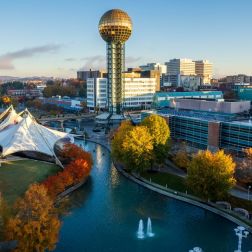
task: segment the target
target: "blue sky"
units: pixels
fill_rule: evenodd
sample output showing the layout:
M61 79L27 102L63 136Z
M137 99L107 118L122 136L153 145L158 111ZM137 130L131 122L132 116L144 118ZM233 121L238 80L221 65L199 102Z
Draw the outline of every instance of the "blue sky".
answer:
M165 62L172 58L208 59L214 63L214 72L216 76L231 74L243 73L252 75L252 35L251 31L252 21L252 0L246 0L132 0L4 0L0 0L1 15L0 30L0 75L23 76L40 76L75 77L78 69L91 67L95 68L105 66L105 42L100 38L97 27L100 18L105 11L114 8L119 8L125 10L132 17L134 28L132 36L127 43L126 47L127 65L132 67L149 62Z

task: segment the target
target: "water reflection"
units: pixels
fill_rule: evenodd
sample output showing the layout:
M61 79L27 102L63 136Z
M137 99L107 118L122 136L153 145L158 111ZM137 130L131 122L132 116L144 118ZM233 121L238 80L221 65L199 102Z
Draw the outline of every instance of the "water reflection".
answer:
M89 177L85 184L80 188L68 196L66 197L60 202L59 203L58 207L62 216L68 215L72 213L72 209L73 210L83 207L88 200L88 198L92 195L93 187L93 178L91 177Z
M163 196L139 186L119 174L113 166L109 157L105 149L92 143L85 145L85 150L93 150L95 147L95 152L91 151L94 158L94 166L91 175L91 186L89 183L80 190L75 192L70 196L71 208L71 215L63 217L63 224L60 235L60 239L56 251L64 252L73 251L113 251L118 252L143 251L147 252L158 251L187 251L196 244L208 252L227 252L234 251L237 242L233 230L236 225L218 216L197 207L172 199ZM152 239L138 240L136 236L136 226L140 219L146 220L150 217L155 228L155 235ZM244 240L244 252L252 248L252 241L251 237ZM104 150L106 156L100 156Z

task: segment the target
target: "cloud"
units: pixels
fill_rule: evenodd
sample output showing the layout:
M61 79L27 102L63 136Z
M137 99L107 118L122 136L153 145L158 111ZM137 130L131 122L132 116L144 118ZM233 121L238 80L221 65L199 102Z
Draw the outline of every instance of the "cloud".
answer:
M106 67L106 57L101 55L95 55L97 56L85 57L80 60L86 61L85 62L85 63L83 67L82 68L83 70L94 69L102 69Z
M96 69L102 69L106 68L106 56L100 55L95 55L97 56L85 57L80 60L86 61L85 62L85 63L81 70ZM126 57L125 61L127 66L130 65L134 64L139 63L139 61L143 58L139 57L135 57L129 56L130 57Z
M130 56L125 58L125 63L127 67L132 67L133 64L135 68L136 64L139 65L139 63L142 59L142 57L134 57Z
M70 62L76 61L76 59L74 58L66 58L65 61Z
M15 69L14 62L16 59L29 58L33 57L34 55L46 53L54 53L58 51L60 49L61 45L53 44L47 44L49 45L45 45L37 47L27 48L13 52L7 53L0 56L0 69L5 69L10 70Z

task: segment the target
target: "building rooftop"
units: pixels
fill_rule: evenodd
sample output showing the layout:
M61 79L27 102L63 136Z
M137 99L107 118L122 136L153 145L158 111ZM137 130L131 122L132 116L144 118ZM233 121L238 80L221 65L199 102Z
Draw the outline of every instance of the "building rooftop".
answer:
M237 119L237 115L235 114L230 114L213 112L201 111L184 110L180 109L165 108L165 109L156 110L156 113L162 115L166 116L164 115L178 116L194 118L207 121L233 121ZM153 113L154 112L155 114L155 111L151 112Z
M230 122L232 124L239 125L243 126L252 127L252 120L250 119L248 120L239 120L238 122L238 120Z
M193 96L201 94L210 95L214 94L214 95L218 94L222 95L222 91L193 91L191 92L157 92L155 95L159 97L176 96L191 96L189 95Z

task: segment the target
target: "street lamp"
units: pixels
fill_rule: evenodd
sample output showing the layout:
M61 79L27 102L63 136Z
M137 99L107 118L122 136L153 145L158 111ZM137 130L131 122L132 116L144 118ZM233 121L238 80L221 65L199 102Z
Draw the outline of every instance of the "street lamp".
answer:
M247 238L247 237L249 233L250 232L246 231L244 227L240 226L238 226L238 227L234 229L235 233L238 237L238 249L233 252L242 252L241 248L242 244L242 238Z
M250 200L250 192L251 186L248 186L248 200Z
M199 247L195 247L191 250L188 251L190 252L203 252L203 250Z

